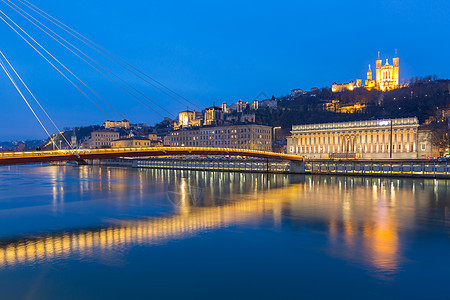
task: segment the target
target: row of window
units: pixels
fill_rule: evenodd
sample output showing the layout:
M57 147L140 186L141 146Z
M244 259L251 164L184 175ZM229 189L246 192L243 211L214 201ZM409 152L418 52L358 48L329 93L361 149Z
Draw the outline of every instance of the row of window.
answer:
M186 141L185 143L181 142L173 142L173 141L169 144L172 146L205 146L224 145L242 145L249 144L270 145L270 142L264 141L255 142L253 141L247 140L231 141L226 141Z
M389 145L376 147L365 145L364 146L360 145L356 145L356 147L352 147L347 145L347 146L336 147L332 146L324 147L300 146L298 150L300 154L301 153L322 153L351 152L368 153L389 152ZM414 144L413 143L409 144L397 144L392 145L392 150L396 152L411 152L415 151ZM291 147L291 152L293 152L295 148Z
M318 136L322 137L326 135L327 136L345 136L350 135L354 137L354 136L358 134L358 136L371 135L377 135L390 134L391 130L373 130L371 131L361 131L341 132L319 133L309 133L295 134L295 136L299 137L304 136L302 137L309 136ZM407 134L411 134L417 131L413 130L408 130L400 129L398 130L394 129L392 134L399 134L401 133L406 135Z
M214 134L233 133L243 133L247 132L264 133L268 134L270 133L270 129L258 129L260 128L254 129L246 128L243 128L239 129L225 129L221 130L219 129L211 130L207 130L193 131L195 130L190 131L172 132L171 135L210 135Z
M314 137L298 137L299 144L317 144L315 143L324 144L340 144L348 140L354 143L355 138L348 139L344 137L332 136L325 137L319 136L318 137L314 136ZM390 138L388 134L382 134L380 135L360 136L356 138L356 142L365 143L374 143L374 136L377 143L381 142L384 143L390 143ZM397 140L403 141L410 142L410 139L416 140L416 133L412 134L406 134L400 133L402 134L393 134L393 141L397 143Z
M173 142L172 141L171 146L218 146L224 146L230 148L235 148L253 150L261 150L270 151L271 147L267 145L259 144L260 145L255 144L251 145L243 145L236 142L232 143L231 144L229 140L228 143L220 144L216 144L213 142L187 142L186 144L178 142Z
M344 129L353 132L362 132L381 131L386 130L386 127L391 127L389 123L380 125L379 121L356 121L358 122L338 123L326 123L322 124L300 125L293 126L293 130L310 131L324 129L336 129L347 128ZM407 125L418 125L417 118L405 118L403 119L396 119L392 120L393 124L394 130L404 130L404 128L399 129L398 127L401 127ZM363 130L358 128L365 127L377 127L379 126L385 126L385 127L377 130Z
M93 136L96 137L114 137L118 138L119 136L119 134L115 133L94 133Z
M265 139L269 140L271 136L267 135L246 134L239 134L235 135L225 135L205 136L199 136L201 137L195 136L183 136L171 137L171 140L176 141L181 141L200 140L209 140L216 139L214 140L225 139L229 139L246 138L261 139Z

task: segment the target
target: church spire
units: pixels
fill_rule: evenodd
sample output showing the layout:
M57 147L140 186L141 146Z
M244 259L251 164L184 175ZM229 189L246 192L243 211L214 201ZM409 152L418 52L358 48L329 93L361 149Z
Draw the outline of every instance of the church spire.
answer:
M369 63L369 67L367 73L367 80L371 81L372 79L372 75L371 66Z

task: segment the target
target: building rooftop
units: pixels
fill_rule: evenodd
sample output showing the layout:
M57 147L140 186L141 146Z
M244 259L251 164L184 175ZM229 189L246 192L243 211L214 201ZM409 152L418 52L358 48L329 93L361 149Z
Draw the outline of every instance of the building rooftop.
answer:
M388 126L392 123L393 126L410 125L419 125L417 117L412 117L408 118L387 119L375 120L356 121L348 122L323 123L316 124L294 125L292 127L292 132L297 131L317 130L330 129L348 128L365 127L377 127Z
M140 140L151 141L151 140L145 137L141 137L133 136L134 137L121 138L114 141L119 141L134 140Z
M92 132L92 133L97 132L106 132L113 133L118 132L111 129L98 129L93 131Z
M184 127L181 129L172 131L172 132L183 131L189 131L207 129L218 128L227 127L246 126L262 126L272 128L271 126L267 125L252 123L244 123L241 122L237 123L228 123L219 125L215 125L211 124L211 125L198 126L188 127Z
M130 122L126 119L124 119L120 121L110 120L106 120L106 122Z

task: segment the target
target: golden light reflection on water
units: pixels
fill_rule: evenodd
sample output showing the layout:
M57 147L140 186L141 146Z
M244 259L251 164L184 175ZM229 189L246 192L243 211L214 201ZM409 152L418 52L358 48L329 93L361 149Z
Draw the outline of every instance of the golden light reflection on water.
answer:
M430 205L416 196L423 189L427 182L413 182L411 186L403 186L403 182L398 180L315 176L295 178L283 175L245 174L173 171L165 170L147 170L138 172L114 168L96 170L98 178L102 178L95 188L104 188L121 197L127 197L130 186L121 181L137 172L137 181L133 182L139 189L142 196L145 183L151 180L168 191L167 198L178 206L176 214L142 220L121 221L105 228L69 232L16 241L0 243L0 267L38 263L71 258L80 259L98 256L102 253L125 250L136 245L150 245L163 243L169 240L188 238L198 233L245 223L257 223L269 215L276 229L285 221L302 225L304 221L320 224L327 235L329 243L327 251L332 255L357 263L365 264L367 268L387 274L396 274L403 260L401 232L414 228L416 220L416 208ZM95 187L87 180L95 174L90 168L79 168L79 189L82 193ZM64 193L62 175L54 174L53 199L64 199L59 193ZM54 201L55 206L60 202Z

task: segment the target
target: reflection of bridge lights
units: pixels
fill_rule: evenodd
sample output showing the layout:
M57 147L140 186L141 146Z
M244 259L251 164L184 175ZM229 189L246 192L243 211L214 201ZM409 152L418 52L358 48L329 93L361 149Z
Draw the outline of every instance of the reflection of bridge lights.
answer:
M408 209L401 211L402 199L411 199L411 190L398 190L402 182L376 179L323 177L308 176L305 183L290 185L284 188L265 190L264 187L283 186L293 177L265 175L199 172L177 171L145 169L138 177L143 179L141 189L144 189L148 176L161 181L179 184L174 186L174 190L179 192L181 202L191 207L188 212L166 217L154 218L143 221L122 222L118 225L87 232L83 231L32 239L23 242L19 241L0 246L0 266L46 262L63 258L98 257L100 251L123 250L134 245L149 245L161 243L169 239L185 238L205 230L210 230L244 222L251 222L267 216L272 219L275 225L282 224L283 211L287 211L298 222L305 220L323 224L328 227L331 245L330 251L344 247L346 260L363 261L382 272L395 272L401 259L398 220L401 216L402 228L409 226L414 216L412 210ZM213 183L214 190L208 188L212 183L229 180L231 184L223 186L224 191L235 196L232 190L239 187L245 177L246 185L244 190L246 194L222 206L196 207L191 201L193 187L202 184L212 193L205 193L206 201L226 197ZM110 168L109 172L112 182L130 175L128 170ZM121 183L113 188L114 194L126 190L127 186ZM397 205L390 205L393 199L390 188L395 188ZM88 190L92 190L99 183L91 182ZM268 183L261 187L261 180Z

